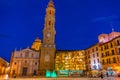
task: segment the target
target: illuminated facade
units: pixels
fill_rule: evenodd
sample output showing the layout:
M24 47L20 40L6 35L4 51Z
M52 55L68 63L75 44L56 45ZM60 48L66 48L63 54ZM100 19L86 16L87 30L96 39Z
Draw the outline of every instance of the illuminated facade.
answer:
M78 51L72 50L74 51L57 51L56 56L56 61L55 59L56 63L56 68L57 72L59 70L86 70L85 61L85 56L84 58L85 52L83 51Z
M88 71L93 70L99 70L103 69L107 70L108 68L119 69L120 69L120 66L118 65L120 58L119 60L120 46L120 32L114 32L114 30L109 34L100 34L98 37L99 42L91 46L85 50L85 56L86 68Z
M101 68L100 55L99 45L97 42L96 44L90 47L85 50L85 55L86 69L89 70L100 70Z
M120 36L119 36L115 38L114 38L111 40L105 43L101 44L100 45L101 50L101 54L102 68L105 69L112 68L113 70L117 70L118 67L120 67L119 62L120 64L120 55L119 57L120 53Z
M61 51L57 51L56 54L56 61L55 59L56 62L55 67L56 71L58 71L60 73L59 71L67 70L70 71L74 71L75 72L81 70L82 71L86 70L85 59L84 55L85 57L85 51L84 50L80 50L76 51L78 50L72 50L74 51L70 50L66 51L62 50Z
M28 48L18 51L16 49L12 54L10 64L10 74L9 72L10 77L14 77L14 76L18 77L25 76L30 76L37 75L38 74L39 62L39 53L40 55L39 51L36 51L32 49Z
M8 73L9 69L9 63L0 57L0 75L3 75Z
M114 69L116 69L120 74L120 63L119 65L120 61L120 55L119 57L120 53L120 36L119 36L114 39L114 43L116 47L115 46L116 49L115 50L117 54L117 63Z

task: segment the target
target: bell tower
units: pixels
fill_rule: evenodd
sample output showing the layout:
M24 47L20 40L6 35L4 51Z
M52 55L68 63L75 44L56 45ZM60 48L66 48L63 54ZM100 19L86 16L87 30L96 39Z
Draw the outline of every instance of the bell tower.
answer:
M43 32L43 42L41 48L40 63L40 73L41 75L45 75L46 70L47 70L51 71L55 69L55 53L56 49L55 44L55 33L56 35L55 26L55 8L54 4L52 0L50 0L47 6L46 11L45 20Z

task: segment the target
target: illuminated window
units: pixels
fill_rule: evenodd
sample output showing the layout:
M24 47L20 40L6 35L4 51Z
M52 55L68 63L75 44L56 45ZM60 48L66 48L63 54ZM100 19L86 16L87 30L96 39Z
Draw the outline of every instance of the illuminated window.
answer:
M106 61L102 60L102 63L105 64L105 62Z
M99 56L98 52L97 54L97 58Z
M109 63L109 59L107 59L107 63Z
M89 61L89 64L91 64L91 61Z

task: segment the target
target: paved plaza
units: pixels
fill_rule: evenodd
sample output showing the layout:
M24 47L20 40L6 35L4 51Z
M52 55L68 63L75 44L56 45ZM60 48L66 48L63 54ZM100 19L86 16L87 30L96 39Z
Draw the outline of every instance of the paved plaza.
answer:
M6 79L0 78L0 80L120 80L120 78L116 78L112 77L102 79L100 78L74 78L71 77L67 78L12 78Z
M26 78L27 77L21 78L8 78L8 76L6 75L2 75L4 76L0 76L0 80L120 80L120 77L106 77L102 79L100 78L90 78L76 77L62 77L52 78L38 77Z

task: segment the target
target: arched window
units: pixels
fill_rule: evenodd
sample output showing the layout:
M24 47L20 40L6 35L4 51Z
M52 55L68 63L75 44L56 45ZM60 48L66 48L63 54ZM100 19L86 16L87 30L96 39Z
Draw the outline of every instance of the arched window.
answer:
M117 45L120 45L120 43L118 39L117 41Z

